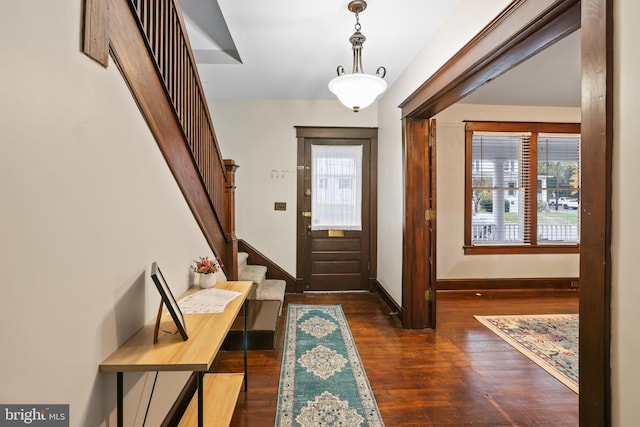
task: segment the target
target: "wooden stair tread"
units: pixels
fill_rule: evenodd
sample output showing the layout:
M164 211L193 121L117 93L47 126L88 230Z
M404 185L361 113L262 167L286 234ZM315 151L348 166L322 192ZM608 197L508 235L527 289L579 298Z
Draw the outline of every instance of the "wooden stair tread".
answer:
M278 323L278 318L280 314L280 301L276 300L248 300L247 303L248 307L247 326L247 331L276 331ZM241 312L235 320L231 328L232 331L243 331L243 317Z
M248 253L239 251L238 254L238 263L239 269L244 265L242 264L246 265L248 260Z
M247 300L248 310L247 332L248 350L274 350L278 332L278 327L281 312L280 301L274 300ZM223 350L242 350L244 347L243 334L243 316L241 312L235 320L222 346Z
M260 265L244 265L240 271L239 269L238 276L239 280L244 281L251 281L258 285L259 285L266 279L267 267Z
M247 347L251 350L263 350L274 349L278 333L278 326L280 319L286 291L286 281L278 279L267 279L267 266L257 264L249 264L249 253L242 251L238 251L238 277L243 280L251 281L255 284L254 288L247 301L248 308L247 323ZM222 346L223 350L241 350L245 348L243 314L240 313L233 324Z
M286 283L284 280L272 279L266 279L261 285L257 287L256 294L256 299L263 300L279 300L282 304L285 296L286 288Z
M244 380L244 374L240 373L210 373L204 375L204 416L203 420L205 426L210 427L224 426L228 427L231 421L239 394ZM198 420L198 414L197 391L193 397L179 424L179 427L193 426L197 426Z

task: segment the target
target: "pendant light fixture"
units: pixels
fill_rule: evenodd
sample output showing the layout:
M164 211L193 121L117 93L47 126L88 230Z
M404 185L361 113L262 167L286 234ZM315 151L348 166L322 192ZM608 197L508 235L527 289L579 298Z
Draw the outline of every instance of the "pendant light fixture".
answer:
M386 90L387 84L383 79L386 73L385 67L379 67L376 72L376 75L364 74L362 64L362 46L366 38L360 31L361 27L359 20L359 13L365 10L367 6L366 0L353 0L348 5L348 9L356 15L355 33L349 39L352 45L353 55L353 69L352 74L344 74L344 69L341 65L337 67L337 72L338 76L331 80L328 85L329 90L336 95L342 104L356 112L368 106L382 93Z

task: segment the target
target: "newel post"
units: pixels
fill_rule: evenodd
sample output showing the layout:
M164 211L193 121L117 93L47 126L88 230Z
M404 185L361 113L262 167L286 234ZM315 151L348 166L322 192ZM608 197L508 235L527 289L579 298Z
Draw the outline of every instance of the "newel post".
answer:
M227 240L226 259L229 265L225 265L227 275L229 280L238 280L238 265L237 261L238 247L237 239L235 233L235 173L238 167L234 160L228 159L224 160L226 174L225 201L225 210L226 224L224 224L225 234Z

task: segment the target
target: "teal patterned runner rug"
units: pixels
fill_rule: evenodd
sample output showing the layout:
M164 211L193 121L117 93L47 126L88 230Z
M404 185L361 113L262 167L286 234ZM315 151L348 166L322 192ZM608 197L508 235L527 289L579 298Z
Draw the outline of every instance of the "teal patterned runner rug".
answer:
M316 426L342 426L346 427L369 426L384 426L378 408L343 311L340 305L289 305L275 425L276 427L295 426L307 427Z
M541 367L576 393L579 393L578 348L578 314L556 314L554 315L496 316L475 316L475 318L508 343Z

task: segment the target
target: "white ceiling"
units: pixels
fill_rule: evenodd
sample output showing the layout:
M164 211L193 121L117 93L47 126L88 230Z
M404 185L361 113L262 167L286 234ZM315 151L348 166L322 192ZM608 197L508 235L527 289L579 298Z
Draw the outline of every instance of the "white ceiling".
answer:
M563 107L579 107L581 103L581 55L580 30L578 30L503 75L479 88L459 102L471 104L524 105L558 106Z
M354 33L355 16L347 8L349 0L180 0L191 43L198 63L198 68L207 97L211 99L335 99L326 86L336 74L336 67L341 64L349 74L352 67L351 45L347 39ZM387 68L386 82L391 85L434 33L452 13L461 0L368 0L368 8L360 14L361 31L367 38L363 48L363 64L365 73L373 73L381 65ZM511 71L474 92L462 101L466 103L483 103L573 106L580 105L580 59L579 36L572 35Z

